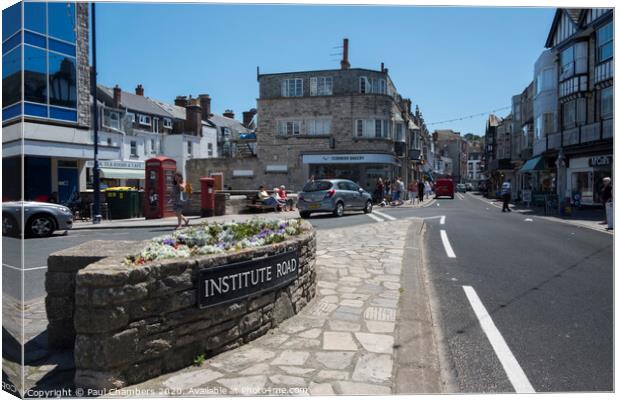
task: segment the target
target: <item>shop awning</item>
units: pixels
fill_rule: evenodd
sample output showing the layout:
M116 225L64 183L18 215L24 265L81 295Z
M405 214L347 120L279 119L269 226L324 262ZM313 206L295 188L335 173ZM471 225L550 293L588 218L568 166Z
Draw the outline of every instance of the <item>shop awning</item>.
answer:
M101 177L111 179L140 179L145 180L145 171L142 169L130 169L108 168L100 168Z
M530 159L521 167L522 168L518 171L522 173L525 172L529 172L539 170L543 170L544 168L544 161L542 157L543 156L541 156Z

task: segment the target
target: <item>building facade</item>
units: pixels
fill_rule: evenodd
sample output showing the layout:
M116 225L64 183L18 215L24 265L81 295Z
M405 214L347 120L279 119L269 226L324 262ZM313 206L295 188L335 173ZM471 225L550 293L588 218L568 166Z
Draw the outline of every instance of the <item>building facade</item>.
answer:
M87 160L92 158L93 150L92 136L89 128L91 121L89 49L88 28L88 3L19 2L3 11L3 183L3 195L5 200L32 199L50 196L54 191L60 201L66 201L79 187L79 177ZM103 147L100 151L101 159L113 159L118 149ZM24 193L20 193L22 178L24 183Z

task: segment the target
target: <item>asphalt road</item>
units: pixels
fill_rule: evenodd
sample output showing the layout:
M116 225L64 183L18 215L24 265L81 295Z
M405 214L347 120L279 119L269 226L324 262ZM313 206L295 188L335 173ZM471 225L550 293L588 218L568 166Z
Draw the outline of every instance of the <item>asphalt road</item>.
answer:
M480 199L468 194L462 199L439 201L441 213L445 217L443 226L440 218L428 219L425 238L427 269L436 293L441 326L459 392L514 392L516 386L525 381L537 392L613 391L613 237L607 233L526 216L516 212L504 213ZM498 332L512 356L494 347L474 311L474 307L465 292L464 286L471 286L487 313L496 329L493 342L498 348ZM441 237L443 229L455 258L449 257ZM519 378L519 368L523 375Z

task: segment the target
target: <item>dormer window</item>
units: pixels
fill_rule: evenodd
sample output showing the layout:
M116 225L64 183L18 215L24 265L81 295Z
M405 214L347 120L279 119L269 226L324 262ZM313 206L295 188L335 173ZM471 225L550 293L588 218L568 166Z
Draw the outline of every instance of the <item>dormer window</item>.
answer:
M140 125L150 126L151 124L151 117L146 115L139 115L139 121Z
M283 97L299 97L303 96L303 79L297 78L293 79L286 79L282 81L281 92Z
M172 129L172 120L169 118L164 118L163 121L163 127L165 128Z
M333 81L332 77L310 77L310 95L314 96L333 95Z

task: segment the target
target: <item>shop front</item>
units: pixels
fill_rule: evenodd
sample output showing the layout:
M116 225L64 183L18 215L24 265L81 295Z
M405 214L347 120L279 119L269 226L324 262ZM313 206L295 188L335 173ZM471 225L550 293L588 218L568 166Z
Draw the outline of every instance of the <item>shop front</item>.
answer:
M613 165L613 154L602 154L583 157L574 157L569 159L569 164L567 170L567 191L570 195L573 202L577 201L582 205L601 205L600 192L603 185L603 178L608 177L612 177Z
M308 178L312 176L316 179L349 179L357 183L367 191L373 193L378 179L394 179L402 174L399 159L389 154L307 154L302 156L302 160L305 168L307 168L307 174Z
M145 177L144 168L145 166L144 161L123 161L101 160L99 164L101 188L125 186L132 187L136 189L143 189ZM93 160L86 161L86 180L88 189L92 189L93 181Z

